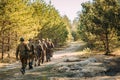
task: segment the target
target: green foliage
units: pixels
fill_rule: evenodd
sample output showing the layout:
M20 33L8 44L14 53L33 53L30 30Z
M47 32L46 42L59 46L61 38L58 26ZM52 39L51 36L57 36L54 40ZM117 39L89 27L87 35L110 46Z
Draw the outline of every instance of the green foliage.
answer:
M42 0L34 0L32 3L31 0L0 0L0 44L1 48L0 49L2 53L4 53L8 46L8 52L11 48L15 48L11 45L16 45L19 40L20 37L24 37L26 41L27 40L30 38L33 38L38 37L39 39L44 38L49 38L53 40L56 44L64 44L68 38L69 31L67 27L68 24L69 26L69 22L66 26L66 22L64 22L62 17L61 17L59 13L51 4L47 4Z
M72 39L72 34L70 33L72 33L71 29L71 25L70 21L66 15L64 15L63 18L63 22L64 22L68 32L68 40L71 41Z
M60 44L64 44L62 43L66 42L67 37L68 33L67 27L62 19L62 18L59 14L57 10L50 4L46 4L43 2L36 2L32 3L32 5L35 11L34 12L34 16L33 16L36 21L37 21L38 27L37 25L38 35L37 35L40 39L45 38L49 38L53 40L53 41L56 45L60 43Z
M120 6L120 2L119 4L118 0L93 0L93 2L89 2L82 4L83 9L82 12L79 16L80 17L79 22L79 31L78 31L81 36L81 39L93 45L102 43L101 46L103 45L104 47L105 52L107 55L110 51L110 48L111 44L114 44L110 41L113 41L117 39L117 34L118 26L120 22L120 21L118 17L120 13L119 14Z
M79 21L76 17L73 21L71 31L72 36L74 41L80 40L80 36L78 30L78 23Z
M75 41L79 40L79 35L76 31L72 31L72 35L74 40Z

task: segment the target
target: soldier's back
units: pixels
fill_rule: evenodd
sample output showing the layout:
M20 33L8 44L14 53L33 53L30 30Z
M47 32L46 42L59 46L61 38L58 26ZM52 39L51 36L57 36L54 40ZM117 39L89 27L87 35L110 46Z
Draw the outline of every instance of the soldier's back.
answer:
M24 57L27 58L28 56L28 52L27 54L28 51L27 44L23 43L20 43L18 46L20 54L21 59L22 58Z

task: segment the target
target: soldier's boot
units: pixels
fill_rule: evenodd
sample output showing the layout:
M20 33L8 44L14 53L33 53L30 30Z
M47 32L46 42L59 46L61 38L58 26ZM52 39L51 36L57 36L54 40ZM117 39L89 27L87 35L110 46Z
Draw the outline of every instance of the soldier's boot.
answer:
M49 58L47 54L46 56L46 62L50 61L49 60Z
M51 58L49 54L48 59L50 62L51 60Z
M37 65L40 66L40 64Z
M51 61L50 56L48 56L48 61Z
M38 62L38 66L40 66L40 62L41 60L39 58Z
M40 61L38 61L38 66L40 66Z
M20 70L23 75L25 74L25 68L23 66Z
M29 69L33 69L32 62L29 62Z

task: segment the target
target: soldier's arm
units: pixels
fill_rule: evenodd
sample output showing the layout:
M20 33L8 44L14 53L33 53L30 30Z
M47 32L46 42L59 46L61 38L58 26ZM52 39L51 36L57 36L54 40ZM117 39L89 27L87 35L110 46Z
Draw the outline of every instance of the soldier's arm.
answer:
M42 50L43 52L43 45L41 45Z
M52 41L52 46L54 49L54 45Z
M34 48L35 50L34 45L31 45L30 51L31 51L33 55L34 53Z
M18 44L16 51L16 58L18 61L18 56L19 50L19 46Z
M38 45L40 51L44 50L43 49L43 48L39 43L39 47Z
M44 44L47 49L48 47L46 43L45 42Z
M32 51L34 51L34 46L32 44L31 48L32 46Z

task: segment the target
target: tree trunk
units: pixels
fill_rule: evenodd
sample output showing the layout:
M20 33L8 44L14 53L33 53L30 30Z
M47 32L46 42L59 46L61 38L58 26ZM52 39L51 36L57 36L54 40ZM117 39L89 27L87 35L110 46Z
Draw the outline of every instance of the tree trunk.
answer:
M104 41L103 40L104 49L106 49L106 45Z
M108 32L106 32L105 36L106 40L105 38L106 42L105 40L106 47L105 45L106 48L105 49L105 55L108 55L110 52L109 45Z
M2 39L2 57L1 57L3 60L4 56L4 32L2 32L2 37L1 35Z
M8 51L7 49L8 53L8 58L10 58L10 52L9 54L10 48L10 35L11 37L10 32L9 30L8 35Z

